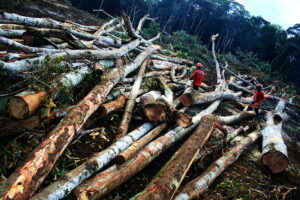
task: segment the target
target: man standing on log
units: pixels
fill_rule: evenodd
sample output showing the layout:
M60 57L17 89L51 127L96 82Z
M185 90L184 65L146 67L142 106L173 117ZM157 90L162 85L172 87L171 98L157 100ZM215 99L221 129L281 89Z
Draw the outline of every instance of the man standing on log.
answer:
M263 88L262 84L258 84L256 87L256 92L253 98L253 100L251 104L251 107L253 107L256 114L257 116L261 105L260 104L265 101L265 94L262 90L262 86Z
M201 63L197 63L196 66L197 69L194 72L190 78L190 80L193 80L192 85L193 83L193 90L194 88L197 92L199 88L204 79L205 75L202 69L202 65L203 66Z

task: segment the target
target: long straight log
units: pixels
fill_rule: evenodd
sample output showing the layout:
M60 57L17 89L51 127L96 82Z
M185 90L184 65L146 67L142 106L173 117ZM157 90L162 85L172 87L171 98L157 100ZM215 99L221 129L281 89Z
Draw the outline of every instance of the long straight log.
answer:
M167 127L167 123L162 123L149 132L149 133L137 141L132 144L128 149L118 155L115 160L116 162L116 164L121 165L128 161L132 158L143 148L149 143L157 136Z
M47 200L45 199L51 200L60 199L66 196L75 188L82 182L104 167L109 163L120 153L126 149L134 142L140 138L148 132L155 126L151 123L145 123L119 140L103 151L95 154L85 162L67 174L61 177L56 181L31 198L31 200L41 200L39 199Z
M287 167L288 163L288 157L287 148L284 142L282 134L282 126L284 119L285 118L283 112L285 107L285 103L282 99L278 104L274 112L267 112L266 117L267 123L266 121L266 126L263 130L262 132L263 136L263 143L262 158L264 165L268 166L274 174L275 173L279 173L281 172Z
M173 63L182 64L186 64L190 66L194 64L193 62L185 59L174 57L170 57L158 54L154 54L156 55L152 55L151 58L160 60L167 61Z
M137 198L137 200L167 200L171 199L180 185L188 170L198 154L199 153L210 136L214 128L214 118L211 114L203 117L200 122L200 124L196 130L184 143L180 148L172 157L163 168L163 169L156 178L152 180L150 184L143 190Z
M76 105L50 133L46 139L40 143L40 145L32 152L21 166L9 177L4 186L1 194L2 200L17 199L29 199L40 185L64 150L72 140L92 113L104 102L106 96L111 90L120 80L139 67L144 60L156 50L160 48L157 46L152 46L142 53L135 59L133 63L126 65L124 69L118 63L116 68L109 73L106 78L106 82L102 84L96 85L88 95Z
M197 115L193 117L193 123L195 124L188 128L183 128L179 126L169 131L149 144L144 148L132 159L127 162L123 165L119 167L115 165L111 167L99 174L90 179L74 190L73 193L79 200L86 199L98 199L107 194L115 188L120 185L147 166L151 162L172 145L183 137L197 126L204 115L210 114L215 111L220 103L220 101L216 101L207 108Z
M22 36L26 31L24 30L16 30L4 29L0 29L0 36L11 38L21 38Z
M57 58L62 57L66 60L71 59L76 59L89 58L93 60L114 59L115 59L127 54L130 51L134 49L141 44L142 41L139 39L137 39L125 45L118 49L112 50L107 49L101 50L66 50L63 52L51 54L47 54L36 58L29 59L25 59L23 60L10 63L7 63L0 60L0 68L4 70L7 70L14 73L26 71L27 70L31 68L29 67L37 66L41 63L43 63L46 58L52 59L56 59Z
M242 140L240 144L232 149L212 164L211 165L203 174L198 177L194 179L183 187L174 199L175 200L187 200L192 199L197 197L205 191L210 185L225 169L236 161L244 150L249 146L256 141L257 138L261 136L261 134L258 130L254 132L250 133L246 138Z
M120 137L122 137L127 134L128 129L131 121L132 113L134 108L136 97L137 99L138 92L140 88L145 71L148 63L148 59L146 59L143 63L141 67L136 79L133 85L132 90L130 94L123 114L121 124L120 122L119 128L117 132L117 136Z

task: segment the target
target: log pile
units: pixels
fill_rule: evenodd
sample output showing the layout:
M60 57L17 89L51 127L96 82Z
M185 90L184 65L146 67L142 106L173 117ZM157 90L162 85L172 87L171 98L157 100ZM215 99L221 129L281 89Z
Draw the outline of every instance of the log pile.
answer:
M0 194L0 200L25 199L61 199L71 194L78 199L98 199L112 191L143 169L165 151L182 139L187 138L161 171L135 199L192 199L205 191L218 175L237 159L241 153L263 134L262 161L275 173L282 172L288 165L287 149L281 135L281 128L286 118L284 114L285 102L281 98L275 110L266 113L266 126L261 130L256 130L243 138L240 142L216 161L201 175L181 188L181 184L193 163L209 154L205 145L217 130L228 133L224 125L231 126L236 130L224 136L221 142L225 144L242 132L249 132L239 124L249 118L255 118L255 111L241 111L230 116L212 115L223 102L245 105L251 103L251 90L242 88L241 80L253 87L252 83L240 77L234 81L226 81L224 67L218 62L215 51L215 41L218 35L212 37L212 49L216 72L217 82L209 86L203 83L202 90L196 91L189 85L188 66L194 65L192 61L173 56L168 56L158 52L162 47L154 44L161 34L149 40L145 40L140 34L145 20L155 21L148 15L144 16L135 29L124 11L120 18L114 18L99 26L88 26L69 21L61 22L47 18L34 18L6 12L0 12L0 45L6 48L0 55L1 76L9 75L24 81L22 90L7 87L14 90L1 95L0 99L9 97L6 107L7 113L11 120L5 123L4 127L21 128L24 132L39 128L48 131L47 135L6 180ZM97 135L99 130L107 129L94 127L107 117L113 118L117 112L120 119L106 148L98 150L67 173L43 188L43 183L59 159L64 153L65 149L81 140L84 134ZM189 111L192 106L196 107L200 104L207 105L205 109L199 110L195 113ZM0 129L0 137L17 136L4 130ZM172 87L183 82L187 87L178 91ZM66 96L73 101L67 106L60 103ZM128 36L129 40L119 39L119 33ZM42 72L46 69L51 76L47 77ZM207 88L215 88L214 92L206 92ZM107 128L112 124L104 124ZM180 98L174 98L180 94Z

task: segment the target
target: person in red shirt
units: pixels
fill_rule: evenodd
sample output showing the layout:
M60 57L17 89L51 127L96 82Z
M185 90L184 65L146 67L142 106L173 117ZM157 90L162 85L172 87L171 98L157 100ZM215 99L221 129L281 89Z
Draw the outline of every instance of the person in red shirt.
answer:
M193 83L193 87L197 92L199 88L204 79L205 75L202 69L202 65L201 63L197 63L196 65L197 69L195 70L190 78L190 80L193 80L192 85Z
M253 100L251 104L251 107L253 107L256 114L258 114L258 112L261 106L261 103L264 102L266 97L265 98L265 94L262 90L262 86L263 88L262 84L258 84L256 87L256 92L253 98Z

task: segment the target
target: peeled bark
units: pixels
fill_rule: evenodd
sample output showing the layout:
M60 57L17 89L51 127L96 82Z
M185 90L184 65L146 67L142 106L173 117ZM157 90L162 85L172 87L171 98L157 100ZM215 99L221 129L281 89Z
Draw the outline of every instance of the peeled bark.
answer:
M222 124L225 125L230 124L237 123L244 120L254 116L256 115L254 111L244 111L246 112L242 112L238 114L230 116L217 116L217 120Z
M66 196L75 188L82 182L104 167L109 163L120 153L129 147L132 143L140 138L148 132L155 126L151 123L146 123L141 126L119 140L103 151L95 154L89 159L85 162L67 174L62 176L56 181L31 198L31 200L38 200L43 199L53 200L60 199Z
M125 45L118 49L112 50L107 49L101 50L64 50L63 52L51 54L47 54L36 58L29 59L25 59L23 60L10 63L7 63L0 60L0 66L3 70L7 70L14 73L26 71L31 67L36 66L38 66L41 62L42 64L47 56L50 59L54 59L59 57L63 57L65 60L72 59L77 59L88 58L92 60L114 59L122 56L127 54L130 51L134 49L139 45L140 45L141 41L140 39L137 39Z
M121 165L128 161L132 158L143 148L157 136L167 127L167 124L165 123L159 125L152 130L146 135L142 137L142 138L135 142L126 150L118 155L115 160L116 164Z
M106 82L95 86L89 94L77 104L49 134L47 138L43 141L40 144L28 157L25 161L8 179L8 180L4 186L0 196L5 200L12 199L28 199L33 194L43 181L59 157L90 116L104 101L106 96L111 90L121 79L140 66L144 59L153 53L159 47L152 46L138 56L133 63L126 65L124 69L118 63L116 69L112 70L106 77Z
M202 117L215 111L220 103L220 101L216 101L210 106L205 110L193 117L193 121L194 125L188 128L183 128L179 126L169 131L149 144L144 148L132 159L127 162L123 165L119 167L115 165L111 167L99 174L90 179L75 189L72 193L79 199L98 199L102 197L107 194L118 186L122 184L127 180L140 171L172 145L183 137L189 132L193 130L199 123Z
M163 169L159 174L141 193L136 200L165 200L172 199L176 191L180 185L193 162L198 154L199 153L210 136L214 128L214 118L211 114L203 117L200 122L200 124L196 130L185 142L180 148L172 157L163 168Z
M264 165L268 166L274 174L275 173L279 173L281 172L287 167L288 163L288 157L287 148L284 142L282 135L282 125L284 120L284 116L283 112L285 107L285 103L282 99L278 104L274 112L267 112L266 117L267 123L266 121L266 126L263 130L262 132L263 138L263 145L262 158Z
M35 114L41 103L42 103L43 97L46 93L43 91L37 93L33 91L24 91L12 97L11 98L8 105L8 108L10 115L17 119L24 119L33 114Z
M205 191L210 185L225 169L236 161L244 150L254 142L257 138L261 136L261 134L258 130L254 132L250 133L246 138L242 140L240 144L232 149L212 164L211 165L202 175L194 179L183 187L180 191L175 197L174 200L186 200L193 199L197 197Z
M138 92L140 88L143 77L144 74L148 63L148 59L146 59L143 63L141 67L136 79L133 85L132 90L128 98L125 109L123 114L121 124L120 122L119 128L117 132L117 136L120 137L122 137L127 134L130 122L131 122L132 114L134 108L136 97L137 99Z

